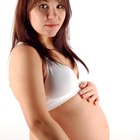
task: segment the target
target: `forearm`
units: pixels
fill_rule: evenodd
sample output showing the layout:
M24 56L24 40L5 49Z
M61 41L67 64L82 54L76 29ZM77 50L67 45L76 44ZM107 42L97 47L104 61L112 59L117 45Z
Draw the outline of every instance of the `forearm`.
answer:
M31 130L31 131L38 139L39 140L70 140L63 130L57 123L58 122L55 122L52 118L51 121L50 121L46 123L40 123L34 126Z

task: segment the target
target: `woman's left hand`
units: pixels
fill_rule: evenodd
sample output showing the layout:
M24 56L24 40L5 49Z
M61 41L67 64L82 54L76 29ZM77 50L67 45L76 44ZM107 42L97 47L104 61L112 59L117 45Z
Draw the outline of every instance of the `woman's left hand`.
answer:
M89 82L81 82L79 86L81 89L79 92L79 95L83 98L81 99L85 99L89 102L94 104L95 105L99 102L99 98L96 86L91 82L87 81Z

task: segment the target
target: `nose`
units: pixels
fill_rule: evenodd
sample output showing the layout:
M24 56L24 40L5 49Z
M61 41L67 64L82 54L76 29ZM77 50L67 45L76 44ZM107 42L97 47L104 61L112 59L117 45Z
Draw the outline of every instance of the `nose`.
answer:
M48 19L53 19L57 17L57 12L54 8L50 8L48 11L48 17L47 15Z

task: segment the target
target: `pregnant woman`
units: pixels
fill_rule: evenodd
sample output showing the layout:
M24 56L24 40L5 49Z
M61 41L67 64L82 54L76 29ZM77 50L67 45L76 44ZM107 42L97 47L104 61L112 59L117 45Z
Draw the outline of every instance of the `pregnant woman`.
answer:
M9 73L10 85L14 94L20 105L26 121L29 127L30 133L30 140L109 140L109 133L107 121L102 110L98 102L98 96L96 88L92 82L84 80L84 78L88 73L88 69L84 62L73 52L69 46L67 38L68 34L68 26L71 14L71 10L69 0L18 0L15 15L13 34L13 41L10 58L9 67Z

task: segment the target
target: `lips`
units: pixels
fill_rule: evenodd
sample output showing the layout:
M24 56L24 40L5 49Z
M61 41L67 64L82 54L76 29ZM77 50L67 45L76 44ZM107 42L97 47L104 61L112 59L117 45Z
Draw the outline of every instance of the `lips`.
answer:
M60 24L47 24L46 26L50 28L52 28L58 26Z

